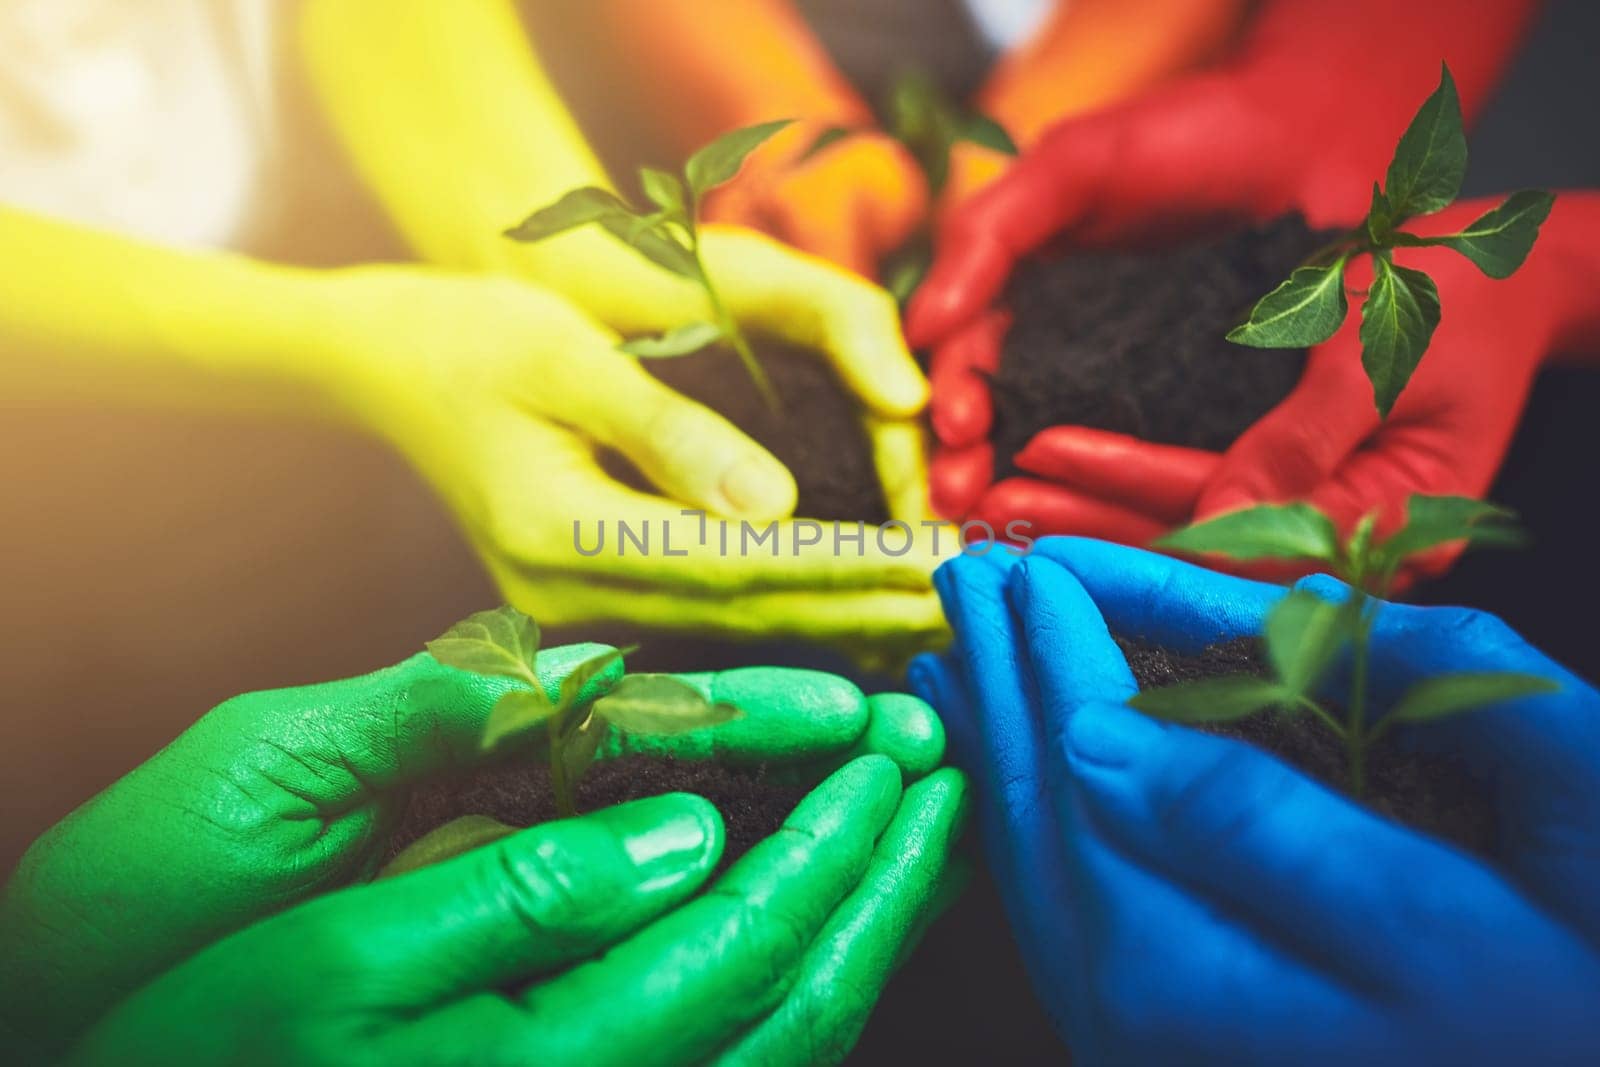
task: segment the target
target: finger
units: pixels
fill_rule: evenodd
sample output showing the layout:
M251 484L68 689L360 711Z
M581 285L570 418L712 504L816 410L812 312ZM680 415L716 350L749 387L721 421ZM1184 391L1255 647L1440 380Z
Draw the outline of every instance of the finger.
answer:
M1169 525L1146 514L1052 483L1024 478L1006 478L989 488L972 510L971 519L984 521L997 531L1005 531L1011 523L1027 523L1016 531L1034 538L1064 534L1102 538L1129 544L1144 545L1167 532Z
M929 467L930 498L935 511L940 515L953 520L965 517L992 483L994 472L994 453L991 444L983 443L960 449L939 448L935 453Z
M1003 339L1012 319L1008 312L991 310L976 319L935 348L930 361L930 422L939 441L948 448L962 448L978 444L988 439L993 417L989 380L998 369Z
M1396 993L1407 989L1432 988L1449 977L1434 971L1449 958L1438 953L1431 928L1419 927L1413 917L1437 908L1436 886L1449 885L1452 919L1490 939L1500 919L1526 909L1504 883L1478 863L1354 805L1244 743L1154 721L1121 705L1103 704L1082 708L1066 726L1066 755L1075 788L1100 831L1144 865L1283 945L1312 967L1358 988Z
M919 413L927 402L927 385L901 334L899 310L890 294L853 273L748 231L706 226L701 235L701 254L735 320L815 351L826 357L849 391L874 413L891 418L907 418Z
M737 638L786 637L865 648L883 645L899 647L936 644L948 632L937 596L932 592L881 590L856 592L821 589L763 592L718 596L621 585L538 572L528 576L496 569L496 579L507 600L550 625L621 622L670 631L725 635Z
M1303 499L1323 484L1379 426L1379 419L1360 359L1359 341L1353 321L1330 341L1314 350L1304 375L1290 395L1248 430L1224 453L1213 479L1198 499L1194 513L1201 518L1253 504Z
M1023 559L1012 571L1006 591L1014 614L1021 620L1032 675L1038 686L1042 721L1046 738L1059 739L1066 725L1079 706L1096 702L1125 703L1139 688L1122 653L1113 640L1100 611L1080 582L1065 568L1046 558Z
M876 256L868 241L868 235L855 216L854 205L843 202L837 197L829 201L809 195L811 182L790 180L779 185L769 205L769 211L778 224L774 235L795 247L852 272L869 281L875 278Z
M1012 458L1016 466L1030 474L1124 507L1170 525L1188 521L1207 482L1213 478L1222 458L1215 452L1146 442L1128 435L1075 426L1057 426L1039 432Z
M703 896L678 909L598 959L530 990L523 998L529 1021L519 1037L528 1053L542 1062L632 1065L641 1062L702 1062L750 1023L770 1011L786 993L805 954L838 904L862 881L878 837L900 804L899 772L887 758L867 757L843 768L802 801L780 831L751 850ZM618 1026L618 1006L626 1006L626 1026Z
M1229 576L1151 552L1086 538L1046 538L1034 545L1034 555L1063 565L1086 589L1112 633L1154 642L1182 652L1197 652L1211 644L1261 632L1266 613L1286 593L1282 587Z
M722 851L722 820L707 801L685 794L671 794L623 804L579 818L544 824L444 862L315 902L305 921L355 913L363 936L353 948L364 971L404 985L417 1006L534 977L597 954L689 897L706 880Z
M683 504L719 515L756 520L779 518L793 514L798 492L793 476L778 459L716 412L661 383L631 359L609 360L603 377L593 377L558 416L565 423L622 453L665 495Z
M942 654L924 653L913 659L907 670L907 681L913 692L935 710L945 731L951 760L956 765L970 771L975 768L980 757L979 746L980 735L975 722L971 702L949 653Z
M1046 799L1045 751L1021 640L1003 593L1009 562L993 557L962 556L940 568L935 580L957 636L954 658L971 701L978 749L972 769L980 789L988 798L982 809L987 853L1027 968L1035 984L1048 989L1072 988L1073 968L1070 947L1078 941L1070 908L1062 905L1073 898L1060 846L1063 831Z
M715 1059L721 1066L839 1064L852 1048L890 976L930 921L964 820L967 803L965 781L958 771L947 768L908 788L893 819L878 842L859 886L839 905L801 962L799 976L778 1008Z
M944 755L945 737L943 726L928 704L914 696L898 693L880 693L867 698L869 716L865 728L852 746L843 752L832 754L804 768L802 772L816 780L847 762L864 755L883 755L894 761L908 782L927 776L938 766Z
M926 452L926 436L918 420L886 419L869 416L865 424L872 451L874 468L883 491L887 512L893 518L918 525L931 518Z
M599 748L602 758L637 755L668 755L682 759L716 759L735 764L755 765L814 760L819 754L847 752L868 730L873 716L869 700L850 680L822 671L774 667L751 667L724 671L677 674L673 676L694 687L710 702L731 704L742 712L741 718L679 734L635 735L613 730Z
M926 591L937 559L930 530L903 522L874 527L858 523L801 518L789 521L734 520L678 507L656 496L615 483L594 466L573 472L568 484L551 487L543 498L525 500L516 517L506 519L483 540L492 567L526 559L529 573L546 571L558 577L580 571L588 578L687 595L729 596L781 591Z

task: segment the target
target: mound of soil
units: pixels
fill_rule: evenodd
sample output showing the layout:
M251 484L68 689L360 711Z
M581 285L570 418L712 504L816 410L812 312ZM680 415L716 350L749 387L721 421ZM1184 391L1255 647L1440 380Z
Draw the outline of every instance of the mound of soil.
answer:
M1488 793L1463 762L1454 756L1403 749L1393 743L1392 734L1368 749L1365 768L1366 788L1361 802L1393 820L1490 859L1497 853L1497 825ZM1197 724L1196 729L1245 741L1274 755L1332 789L1347 794L1347 761L1343 744L1315 716L1264 712L1226 723ZM1187 655L1133 639L1116 638L1142 690L1224 675L1267 675L1261 643L1252 637L1210 645L1197 654Z
M889 517L858 404L823 359L808 350L765 339L753 339L752 345L780 400L781 409L775 412L766 402L735 353L721 346L678 358L640 360L649 373L672 388L712 408L773 453L794 474L799 490L798 516L815 519L880 523Z
M721 863L724 867L777 830L807 791L800 785L771 779L763 767L735 767L714 761L635 756L599 762L586 773L575 788L578 811L587 812L631 800L674 792L695 793L712 802L724 819L726 844ZM512 826L531 826L557 818L548 765L542 760L495 764L415 790L391 842L386 862L427 833L463 815L485 815Z
M994 380L996 477L1017 473L1010 459L1040 430L1057 425L1078 425L1130 434L1152 442L1221 451L1290 392L1305 369L1305 350L1258 350L1226 341L1227 332L1247 317L1250 307L1335 234L1312 231L1297 214L1255 228L1162 250L1077 251L1057 258L1034 258L1017 267L1005 297L1014 317Z

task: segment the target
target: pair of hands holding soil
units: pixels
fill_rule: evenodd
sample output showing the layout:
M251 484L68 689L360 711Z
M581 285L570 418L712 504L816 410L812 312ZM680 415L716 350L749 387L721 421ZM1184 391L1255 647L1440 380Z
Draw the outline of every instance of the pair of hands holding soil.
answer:
M1256 637L1285 588L1215 573L1142 550L1074 538L1047 538L1022 562L998 554L954 560L936 578L958 639L950 653L913 662L912 683L943 715L956 761L973 773L989 859L1033 981L1076 1061L1088 1063L1587 1062L1600 1039L1593 1008L1600 989L1600 694L1486 614L1465 609L1381 605L1373 632L1371 689L1382 712L1417 681L1457 671L1514 670L1550 679L1559 689L1392 733L1396 746L1461 761L1484 784L1499 830L1491 856L1475 856L1377 815L1246 744L1148 718L1125 704L1141 687L1113 634L1187 654L1239 637ZM1320 576L1298 586L1326 599L1342 599L1346 587Z
M1025 354L1010 347L1007 284L1026 257L1055 241L1080 252L1132 246L1300 211L1314 228L1349 225L1367 211L1372 178L1382 173L1395 137L1445 58L1457 73L1466 115L1478 111L1532 11L1525 0L1479 4L1467 25L1449 3L1384 4L1369 0L1334 4L1264 4L1237 50L1218 66L1102 112L1060 124L944 226L937 261L909 309L908 336L933 351L931 417L941 447L929 473L936 507L945 515L979 517L1000 528L1013 517L1033 520L1035 534L1072 533L1142 545L1178 524L1255 502L1308 499L1345 529L1376 508L1386 524L1398 520L1411 493L1483 495L1501 461L1537 369L1553 353L1574 345L1593 347L1593 304L1582 291L1581 252L1600 231L1600 206L1592 195L1563 193L1523 274L1496 282L1439 249L1409 249L1396 259L1434 276L1445 312L1428 354L1389 418L1380 422L1362 366L1355 322L1310 352L1299 384L1233 442L1164 441L1080 425L1010 426L1000 425L988 378ZM1228 405L1235 384L1217 380L1241 372L1208 352L1181 367L1167 389L1196 409ZM1427 220L1426 233L1461 228L1489 205L1461 203ZM1234 307L1214 308L1216 341L1235 323L1258 291ZM1183 342L1181 320L1145 339L1155 349ZM1158 288L1169 264L1153 256L1144 283ZM1150 330L1124 314L1120 330ZM1291 363L1289 352L1248 354ZM1206 298L1207 281L1197 278L1192 298ZM1137 288L1123 299L1135 308L1144 301ZM1063 295L1060 315L1073 315L1071 298ZM1434 554L1428 566L1447 564L1449 554Z
M53 828L26 855L0 901L0 935L6 945L0 1023L8 1043L43 1059L74 1049L77 1062L307 1062L397 1061L810 1063L838 1059L850 1048L891 969L958 877L950 853L965 811L964 781L955 770L934 770L944 752L941 725L918 699L891 694L866 698L849 682L814 671L757 668L682 677L712 700L732 702L745 713L736 721L667 739L609 736L601 760L645 752L766 766L815 786L778 831L717 875L725 835L718 811L699 797L673 792L526 830L436 865L371 883L415 787L481 766L485 719L507 682L444 667L425 654L348 681L239 696L217 707L163 751ZM549 692L601 647L574 645L540 655L541 680Z

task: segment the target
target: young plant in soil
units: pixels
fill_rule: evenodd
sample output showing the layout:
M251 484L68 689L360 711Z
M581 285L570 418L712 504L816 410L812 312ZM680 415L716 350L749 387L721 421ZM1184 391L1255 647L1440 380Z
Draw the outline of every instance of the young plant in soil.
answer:
M900 72L891 86L883 113L883 127L889 136L903 145L918 163L931 194L936 197L948 182L951 154L957 143L968 142L1014 157L1019 149L1003 126L986 115L959 107L926 73L913 69ZM924 231L888 257L883 272L885 286L902 304L907 301L932 265L932 236ZM823 130L800 158L806 159L856 131L848 127L836 126Z
M686 323L658 336L636 337L623 342L621 349L639 358L664 358L688 355L721 340L734 349L770 409L779 410L777 394L745 335L728 312L701 258L698 218L704 194L732 179L752 151L793 121L785 119L733 130L699 149L687 160L681 175L651 167L640 168L640 184L654 209L638 210L608 189L591 186L572 190L504 232L513 240L532 243L593 222L600 225L648 260L699 285L707 297L714 321Z
M1380 415L1386 418L1425 353L1442 314L1437 286L1425 272L1393 264L1395 248L1437 246L1454 249L1494 280L1509 277L1524 263L1554 202L1553 194L1535 189L1516 192L1460 232L1434 237L1418 236L1398 228L1411 218L1436 213L1456 201L1466 171L1467 149L1459 99L1448 65L1443 67L1439 87L1427 98L1400 139L1381 188L1374 182L1370 211L1362 223L1315 254L1254 306L1247 320L1226 335L1235 343L1262 348L1301 348L1324 342L1338 330L1348 314L1348 294L1363 297L1360 333L1362 359ZM1374 274L1368 291L1347 290L1344 273L1351 262L1362 255L1371 257Z
M1374 538L1376 515L1365 516L1342 544L1330 519L1310 504L1264 505L1239 510L1179 530L1156 542L1159 547L1191 554L1217 554L1239 561L1306 560L1320 563L1351 586L1351 594L1343 603L1333 603L1304 590L1291 591L1268 613L1262 637L1269 672L1264 676L1233 675L1207 678L1139 692L1129 704L1159 719L1190 724L1231 722L1264 711L1286 716L1313 715L1344 744L1349 793L1360 800L1366 788L1365 771L1369 749L1397 725L1424 723L1508 699L1555 690L1554 682L1537 676L1506 672L1457 673L1426 678L1404 693L1386 716L1375 722L1369 719L1368 669L1376 600L1385 596L1402 562L1418 553L1454 542L1503 547L1520 544L1523 536L1510 511L1464 497L1416 495L1409 499L1405 526L1385 539ZM1318 700L1322 685L1347 651L1350 678L1341 713Z
M490 677L510 678L523 684L500 697L489 713L482 742L484 749L494 749L502 740L542 729L548 741L550 779L559 816L575 815L574 786L593 763L597 748L611 726L634 735L662 735L679 733L735 719L742 713L730 704L709 702L696 688L671 675L646 673L626 675L597 696L585 696L585 690L631 650L608 650L580 663L564 678L553 702L539 683L536 667L541 632L534 620L507 605L494 610L476 613L426 644L431 655L443 665Z

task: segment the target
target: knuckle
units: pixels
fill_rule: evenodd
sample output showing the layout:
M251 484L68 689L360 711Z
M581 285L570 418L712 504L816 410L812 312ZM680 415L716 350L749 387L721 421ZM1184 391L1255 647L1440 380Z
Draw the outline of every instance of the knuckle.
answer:
M558 943L575 940L581 936L588 911L583 905L577 884L580 880L576 862L556 841L546 839L530 850L516 852L504 842L496 846L496 874L500 880L502 897L510 912L529 934L543 941Z

